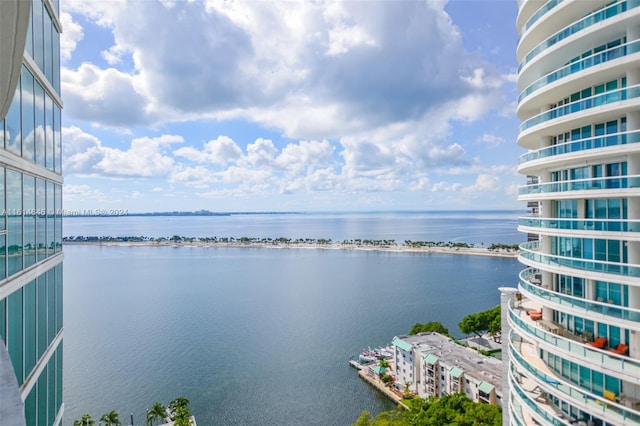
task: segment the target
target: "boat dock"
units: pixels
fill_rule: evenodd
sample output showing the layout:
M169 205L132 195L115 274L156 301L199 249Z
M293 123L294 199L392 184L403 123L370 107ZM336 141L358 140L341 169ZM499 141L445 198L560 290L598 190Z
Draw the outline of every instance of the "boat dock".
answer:
M379 359L386 359L389 366L389 371L393 371L393 362L391 347L378 350L363 352L358 360L352 359L349 360L349 365L358 370L359 377L395 403L400 405L406 409L409 408L401 402L404 395L401 391L393 387L387 386L381 379L382 374L378 373L375 369L379 364ZM370 353L374 352L378 354L373 361L362 362L363 354L366 354L364 359L368 359Z

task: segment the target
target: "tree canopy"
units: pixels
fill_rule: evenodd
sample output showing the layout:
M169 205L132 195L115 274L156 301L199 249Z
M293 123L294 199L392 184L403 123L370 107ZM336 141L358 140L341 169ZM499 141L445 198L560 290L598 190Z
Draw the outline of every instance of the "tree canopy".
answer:
M488 332L493 335L501 331L501 308L499 304L497 306L488 310L466 315L459 324L460 330L465 334L474 334L479 337L486 332Z
M428 332L435 332L451 337L447 328L443 326L440 322L435 321L431 321L423 324L416 323L410 331L408 335L414 335L419 333Z
M403 426L407 425L428 426L502 426L502 415L501 408L496 405L482 404L474 402L463 394L453 394L438 398L432 397L427 400L419 398L414 398L408 401L409 410L398 408L380 413L375 418L367 411L363 411L353 426Z

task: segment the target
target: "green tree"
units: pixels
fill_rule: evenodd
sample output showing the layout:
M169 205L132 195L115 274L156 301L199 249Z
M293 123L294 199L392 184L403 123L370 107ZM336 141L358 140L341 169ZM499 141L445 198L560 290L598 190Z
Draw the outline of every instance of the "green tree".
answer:
M100 419L101 422L105 422L105 426L117 426L121 425L121 422L119 418L119 413L113 410L108 413L104 414Z
M383 358L379 360L379 366L388 370L389 370L390 366L388 360L384 358Z
M499 306L483 311L466 315L459 324L460 330L465 334L474 334L481 338L483 333L488 331L494 334L498 332L500 328L500 306Z
M389 425L400 426L498 426L502 424L501 408L496 405L483 404L475 403L463 394L453 394L438 398L432 397L427 400L416 398L404 401L410 410L395 409L381 412L375 419L365 410L356 421L355 426L385 426Z
M169 407L173 417L174 422L174 426L191 426L191 413L189 407L189 401L183 397L179 397L170 402Z
M166 419L167 415L165 406L159 402L155 402L152 407L147 413L147 424L153 426L153 422L158 420L162 420Z
M368 410L364 410L353 425L354 426L373 426L375 422L375 420Z
M94 421L91 414L85 414L83 415L82 415L81 419L77 420L74 421L73 426L91 426L95 425L95 419Z
M186 406L179 406L175 408L174 417L174 426L192 426L191 419L191 414L189 408Z
M175 411L178 407L188 408L189 404L189 400L183 397L178 397L169 403L169 408L171 411Z
M440 322L431 321L423 324L416 323L410 331L409 334L412 335L425 332L435 332L451 337L447 328L443 326Z

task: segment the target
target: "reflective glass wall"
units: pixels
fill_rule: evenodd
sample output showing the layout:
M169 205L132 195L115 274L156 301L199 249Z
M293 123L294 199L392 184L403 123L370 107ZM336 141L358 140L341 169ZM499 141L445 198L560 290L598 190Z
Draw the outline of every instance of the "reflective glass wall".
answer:
M60 68L60 35L59 0L32 0L23 61L15 71L20 75L8 113L0 121L0 171L0 337L6 346L15 376L20 387L20 396L24 404L24 415L27 425L48 426L61 424L64 405L62 391L63 376L62 231L62 178Z

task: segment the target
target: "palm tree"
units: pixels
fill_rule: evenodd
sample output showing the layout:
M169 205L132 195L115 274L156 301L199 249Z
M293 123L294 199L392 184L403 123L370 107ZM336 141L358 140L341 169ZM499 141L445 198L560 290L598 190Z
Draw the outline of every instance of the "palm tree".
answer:
M95 422L92 417L91 414L86 414L82 415L81 419L77 420L74 421L73 426L92 426L96 423Z
M101 422L105 422L105 426L120 426L121 422L119 418L119 413L113 410L108 413L103 415L100 419Z
M166 409L164 405L158 402L155 402L152 407L147 413L147 424L153 426L153 422L160 419L166 419L167 415Z
M388 360L384 358L381 358L379 362L380 367L384 368L388 370L390 369L390 366Z
M174 426L192 426L191 419L191 414L189 408L186 406L177 406L174 413Z
M175 411L177 408L181 407L188 408L189 404L189 402L186 398L182 397L177 397L177 398L170 402L169 407L171 411Z
M191 415L189 407L189 401L183 397L179 397L170 402L169 407L171 412L172 418L175 422L175 426L186 426L190 425L190 417Z

